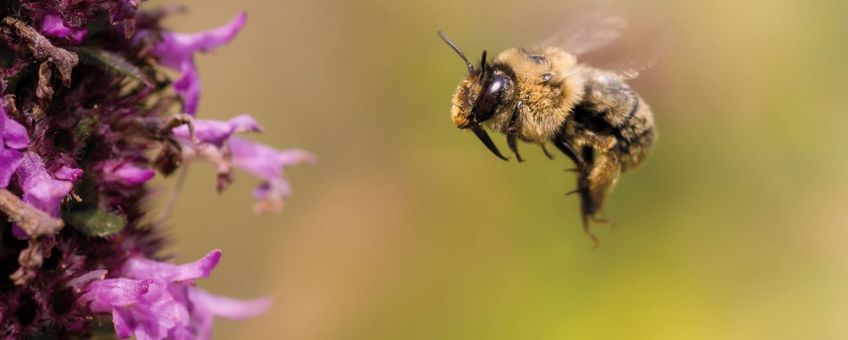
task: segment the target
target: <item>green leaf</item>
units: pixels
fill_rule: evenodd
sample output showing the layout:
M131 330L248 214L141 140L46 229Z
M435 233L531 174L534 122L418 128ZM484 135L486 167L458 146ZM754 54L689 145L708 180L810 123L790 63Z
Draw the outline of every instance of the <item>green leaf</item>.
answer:
M77 229L90 236L105 237L113 234L119 231L126 226L127 222L126 217L120 215L98 210L90 209L92 210L83 210L67 212L63 216L68 223Z
M103 66L109 69L139 81L148 86L152 86L140 69L119 55L102 49L82 47L76 47L70 49L79 54L82 62L86 64Z

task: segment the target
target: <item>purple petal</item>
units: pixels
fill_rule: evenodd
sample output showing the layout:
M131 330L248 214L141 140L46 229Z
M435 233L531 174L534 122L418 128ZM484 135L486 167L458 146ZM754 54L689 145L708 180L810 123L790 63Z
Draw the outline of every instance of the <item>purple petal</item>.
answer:
M210 313L215 316L219 316L235 320L255 317L264 314L271 307L271 299L265 298L246 300L237 299L215 295L198 288L191 287L188 291L188 297L195 309Z
M111 312L114 307L124 307L139 303L142 299L142 296L147 293L153 280L137 280L122 278L115 278L96 281L89 283L84 292L80 297L81 301L88 304L90 309L95 312Z
M233 163L244 170L262 179L269 179L281 176L285 167L307 164L313 164L318 160L314 155L306 151L298 149L290 149L281 151L265 145L248 141L234 136L230 141L230 147L233 154Z
M201 91L201 84L198 72L193 61L184 62L179 69L182 74L182 76L174 82L174 86L175 92L183 98L184 102L184 111L189 114L193 115L196 113L199 102Z
M199 278L207 278L220 259L221 255L221 250L214 250L202 258L194 262L181 265L170 264L139 257L128 260L123 269L124 273L129 277L139 279L150 278L170 282L181 282L186 281L191 282Z
M17 150L7 149L4 150L0 149L0 188L6 188L8 185L12 176L20 165L23 159L23 154Z
M17 170L18 181L24 193L23 200L32 206L42 210L55 217L59 217L59 210L62 198L69 193L72 187L72 183L68 181L58 180L54 179L46 170L42 160L37 154L31 152L27 152L23 154L23 159Z
M82 41L85 37L87 35L88 31L87 29L81 29L73 32L70 36L70 38L74 41L78 43Z
M80 29L70 28L66 26L63 20L60 16L53 14L48 14L44 16L41 25L41 32L48 36L60 38L65 38L69 37L75 41L80 43L87 33L87 29Z
M191 302L193 307L192 316L196 330L199 339L208 339L211 335L212 324L215 316L219 316L229 319L236 320L254 317L264 314L270 308L271 304L270 299L241 300L213 295L201 289L190 287L188 290L188 298Z
M246 12L242 12L229 21L224 25L217 28L202 32L186 34L185 33L167 32L163 33L162 42L156 46L154 53L159 56L162 63L170 67L177 68L186 60L191 58L195 52L209 52L231 41L245 25L247 17Z
M91 282L86 291L80 298L82 302L88 303L90 309L94 312L112 312L113 321L117 335L123 339L133 335L139 339L161 339L167 336L168 330L178 327L188 327L190 323L190 316L183 301L176 299L169 291L168 283L154 280L137 280L122 278Z
M194 52L209 52L233 39L246 23L246 13L242 12L225 25L211 30L197 33L187 34L171 32L163 32L161 41L155 48L153 52L162 64L179 71L182 75L174 84L174 89L184 100L185 112L192 115L196 112L201 90L201 86L194 59Z
M194 126L195 136L198 142L212 144L219 148L223 147L226 140L236 133L247 132L258 132L262 130L261 126L258 123L252 116L246 115L239 115L227 121L207 120L194 120ZM174 135L186 141L190 140L190 131L188 127L184 125L173 129Z
M233 136L229 143L233 165L246 171L264 181L254 193L260 200L254 208L259 213L282 210L285 200L293 194L283 171L285 167L303 164L311 164L316 162L316 157L310 153L299 149L293 149L280 151L264 145L251 142Z
M219 260L221 252L216 249L198 261L182 265L175 265L142 258L132 258L125 263L122 272L127 278L110 279L95 281L88 284L79 300L88 305L93 312L100 313L111 312L116 333L121 339L133 336L138 339L208 339L214 317L220 316L232 319L240 319L254 316L264 313L269 307L270 301L266 299L248 300L238 300L212 295L193 286L195 279L208 276ZM102 275L101 271L84 275L80 277Z
M98 164L97 168L101 175L101 179L105 182L119 184L128 187L136 187L145 183L155 176L155 171L151 169L137 167L128 161L111 160Z
M187 303L182 292L187 288L182 284L174 284L162 281L154 280L149 293L144 296L143 304L137 307L134 316L139 322L140 328L142 334L151 334L153 338L159 338L178 328L189 328L191 323ZM135 335L140 338L139 329L137 329Z
M81 177L83 173L82 169L75 168L67 166L63 166L55 172L54 172L53 176L57 179L75 182Z
M29 144L29 139L27 131L25 127L16 121L8 117L1 104L0 106L0 140L5 146L16 149L25 149ZM2 149L1 145L0 149Z
M67 282L67 286L74 288L74 290L78 292L87 287L89 283L96 281L104 280L106 275L109 272L106 270L94 270L79 276Z
M113 324L117 335L120 339L124 339L128 338L133 335L134 328L135 328L132 324L132 316L127 308L119 307L115 307L112 313L113 317Z

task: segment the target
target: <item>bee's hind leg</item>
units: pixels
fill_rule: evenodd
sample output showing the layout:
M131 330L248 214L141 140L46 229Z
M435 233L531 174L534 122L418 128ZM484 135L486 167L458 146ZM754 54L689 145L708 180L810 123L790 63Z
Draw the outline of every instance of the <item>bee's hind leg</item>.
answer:
M576 168L576 172L580 172L584 169L586 165L582 158L578 155L575 149L569 144L560 140L554 139L552 141L557 148L571 160L575 164Z
M589 237L592 243L592 247L593 249L597 249L599 245L599 240L597 237L591 230L590 222L588 217L584 215L582 220L583 224L583 230L585 234Z
M615 222L609 219L608 218L595 216L596 217L591 217L591 221L594 223L606 224L610 226L611 227L615 227Z
M592 163L579 172L578 177L578 187L577 191L581 199L581 212L583 223L584 232L592 239L593 244L597 245L597 239L590 229L590 222L599 223L614 224L610 221L598 215L603 208L607 194L611 191L621 171L621 166L616 156L601 154L599 155L594 155Z

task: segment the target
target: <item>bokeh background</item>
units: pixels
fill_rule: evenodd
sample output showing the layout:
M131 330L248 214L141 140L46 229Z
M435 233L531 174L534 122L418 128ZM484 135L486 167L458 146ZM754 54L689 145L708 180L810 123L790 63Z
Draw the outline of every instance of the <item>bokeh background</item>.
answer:
M240 297L272 296L276 304L267 315L244 322L217 321L217 339L839 339L848 338L848 175L848 112L845 92L848 75L848 1L748 0L607 2L603 8L651 20L663 28L660 62L632 84L654 108L661 136L654 154L644 166L624 175L608 203L606 215L617 222L616 227L597 226L602 247L593 251L579 224L577 197L562 195L575 184L564 156L549 162L536 147L524 146L527 163L497 161L469 133L457 130L448 119L449 99L465 68L434 32L444 28L470 55L538 42L597 4L547 0L501 1L287 0L153 0L147 6L178 2L188 6L190 14L167 20L170 27L189 32L215 27L245 9L250 21L236 41L211 56L198 56L204 87L200 116L221 119L245 112L258 117L268 131L256 138L280 147L303 147L321 156L319 165L289 171L296 195L281 215L255 216L250 193L256 181L239 173L234 186L220 196L214 190L214 170L201 164L192 168L172 219L174 251L181 262L196 259L214 247L224 250L223 262L202 286L218 293ZM163 193L174 181L159 183Z

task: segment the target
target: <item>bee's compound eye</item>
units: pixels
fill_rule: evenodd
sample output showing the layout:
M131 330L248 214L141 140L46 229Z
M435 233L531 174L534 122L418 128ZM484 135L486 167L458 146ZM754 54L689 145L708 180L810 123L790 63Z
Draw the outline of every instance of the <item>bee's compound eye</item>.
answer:
M492 81L487 90L487 95L499 95L507 86L506 79L501 77L497 77Z
M487 120L495 114L502 101L503 93L510 85L510 80L505 76L499 75L494 77L484 89L480 95L474 108L474 115L477 121L480 122Z

